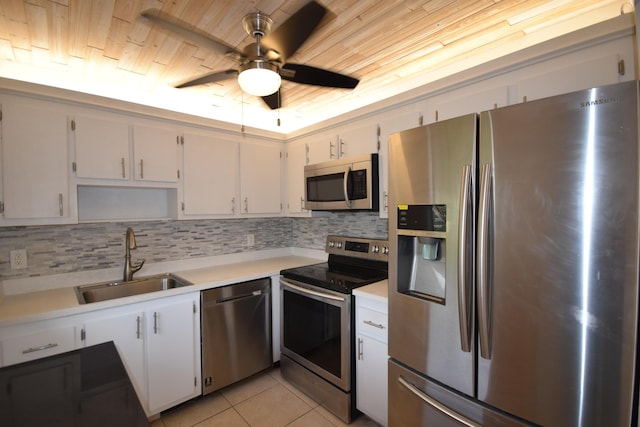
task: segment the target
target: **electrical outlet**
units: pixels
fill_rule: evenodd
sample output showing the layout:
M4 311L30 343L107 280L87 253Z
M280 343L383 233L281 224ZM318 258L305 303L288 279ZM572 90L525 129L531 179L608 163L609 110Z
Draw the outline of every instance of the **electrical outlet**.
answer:
M254 236L253 234L248 234L246 235L247 239L247 246L252 247L255 245L255 241Z
M10 263L11 269L27 269L27 253L26 249L21 249L19 250L14 250L10 251Z

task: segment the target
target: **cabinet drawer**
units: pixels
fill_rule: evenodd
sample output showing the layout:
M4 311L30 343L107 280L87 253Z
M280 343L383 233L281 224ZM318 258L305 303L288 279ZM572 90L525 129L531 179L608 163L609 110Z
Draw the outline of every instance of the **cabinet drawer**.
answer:
M362 307L358 307L356 322L357 320L356 330L360 333L365 334L378 339L386 343L388 340L388 314Z
M65 327L42 331L37 333L7 338L2 341L2 361L5 366L32 360L61 353L75 349L75 326L67 326Z

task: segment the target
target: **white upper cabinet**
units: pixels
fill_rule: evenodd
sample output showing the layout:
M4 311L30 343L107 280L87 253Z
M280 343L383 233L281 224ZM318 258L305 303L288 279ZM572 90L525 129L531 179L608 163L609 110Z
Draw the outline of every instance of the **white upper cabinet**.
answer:
M279 214L282 208L281 193L282 151L282 143L243 142L240 146L240 162L241 214Z
M74 121L75 147L75 163L76 177L81 180L86 179L102 181L81 181L81 183L108 185L108 180L124 181L115 185L137 185L143 183L157 183L163 185L175 186L178 181L178 173L179 134L178 130L154 121L134 121L125 116L107 114L85 113L76 114Z
M174 183L178 181L178 158L179 138L177 130L159 126L156 124L133 124L134 175L134 179L138 181L165 182L172 182Z
M388 201L388 138L391 134L419 126L421 115L421 105L416 104L401 108L392 112L385 113L379 116L380 136L379 165L380 193L379 198L380 202L379 211L380 218L387 218L389 210Z
M338 138L336 130L329 130L311 136L305 139L308 146L308 164L315 164L339 158L338 147Z
M287 173L287 210L288 214L299 214L308 212L304 208L305 187L304 174L304 167L307 163L308 157L308 145L302 141L287 144L287 155L286 159Z
M345 126L340 131L338 135L337 149L338 157L343 158L351 157L365 154L378 153L378 125L377 121L370 118L355 122Z
M516 102L524 102L556 95L615 83L625 80L619 69L620 54L610 53L590 60L571 63L564 61L559 64L551 64L541 69L539 74L518 81L517 88ZM628 80L633 72L625 72Z
M477 113L488 110L508 105L508 87L505 85L484 88L484 85L481 84L462 88L428 99L427 114L424 121L425 124L441 121L473 113Z
M104 115L99 116L80 114L75 116L74 122L75 146L75 161L76 177L81 178L118 180L129 180L130 174L129 123L125 120L116 116Z
M239 148L238 142L217 138L212 135L192 134L184 134L184 148L183 155L184 159L183 192L183 216L210 215L234 215L238 210Z
M68 143L68 115L56 104L9 97L0 98L2 106L1 177L0 211L2 214L1 225L57 224L77 222L75 199L71 200L69 177L70 169Z

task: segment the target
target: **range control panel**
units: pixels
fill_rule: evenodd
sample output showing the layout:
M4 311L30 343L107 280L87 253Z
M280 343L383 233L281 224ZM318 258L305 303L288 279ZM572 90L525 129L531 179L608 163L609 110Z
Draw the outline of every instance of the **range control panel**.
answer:
M343 236L329 235L327 238L325 250L327 253L332 254L384 261L388 261L389 253L389 245L388 240L347 237Z

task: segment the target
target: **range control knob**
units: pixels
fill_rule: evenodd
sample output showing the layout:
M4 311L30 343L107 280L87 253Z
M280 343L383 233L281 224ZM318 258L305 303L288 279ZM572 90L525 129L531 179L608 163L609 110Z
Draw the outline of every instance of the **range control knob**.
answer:
M372 250L372 252L377 254L378 253L380 252L380 248L376 245L373 245Z
M342 248L342 242L337 242L336 245L337 248L340 249Z
M389 252L388 246L387 248L386 246L382 248L384 249L382 250L383 254L388 254Z
M333 241L329 241L328 244L329 247L332 248L334 247L335 243Z

